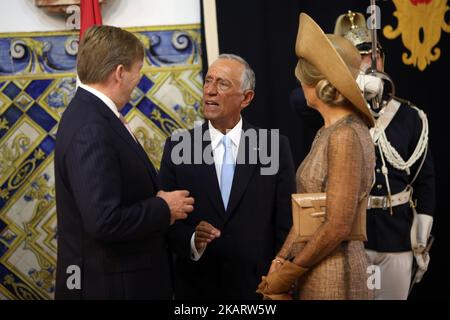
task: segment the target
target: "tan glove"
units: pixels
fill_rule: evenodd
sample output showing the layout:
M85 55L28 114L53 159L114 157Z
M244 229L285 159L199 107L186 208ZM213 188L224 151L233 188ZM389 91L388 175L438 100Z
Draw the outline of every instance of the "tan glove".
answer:
M292 296L288 293L274 294L270 294L265 292L265 288L267 287L266 277L264 276L263 275L261 283L258 286L258 288L256 292L262 294L263 296L263 300L293 300Z
M296 280L304 273L308 270L289 261L285 261L281 268L277 271L270 273L267 277L263 277L262 282L260 283L256 292L264 295L264 298L277 299L287 298L286 296L289 291Z

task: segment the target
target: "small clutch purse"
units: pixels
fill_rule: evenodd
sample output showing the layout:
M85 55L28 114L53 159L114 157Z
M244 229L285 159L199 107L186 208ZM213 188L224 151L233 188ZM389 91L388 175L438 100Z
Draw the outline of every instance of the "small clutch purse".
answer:
M301 242L305 242L309 241L317 230L326 219L326 193L303 193L299 194L292 194L292 205L293 223L297 236L297 241ZM358 211L354 221L351 233L345 240L352 240L367 241L366 226L366 206L362 206L358 205ZM367 202L367 198L361 200Z

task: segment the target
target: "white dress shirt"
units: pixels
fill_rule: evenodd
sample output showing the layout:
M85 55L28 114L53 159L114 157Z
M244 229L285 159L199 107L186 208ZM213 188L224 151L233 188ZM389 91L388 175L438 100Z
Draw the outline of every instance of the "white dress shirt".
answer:
M225 149L222 141L224 134L215 128L213 126L209 120L208 122L208 126L211 139L211 143L215 166L219 187L221 187L221 173L222 165ZM242 132L242 119L241 117L236 126L227 132L227 136L229 137L231 141L232 155L235 163L236 163L237 155ZM206 247L198 251L196 250L195 243L195 231L191 238L191 260L198 261L201 257Z

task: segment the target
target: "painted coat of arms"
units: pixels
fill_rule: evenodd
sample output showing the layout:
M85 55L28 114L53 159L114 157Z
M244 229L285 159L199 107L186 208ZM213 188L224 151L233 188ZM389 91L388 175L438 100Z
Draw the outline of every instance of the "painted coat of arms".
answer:
M445 22L445 14L450 9L447 4L447 0L392 0L396 8L394 15L398 20L398 25L396 29L389 25L383 29L384 36L389 39L394 39L401 35L403 45L410 51L402 53L402 61L407 65L412 65L422 71L429 65L440 58L441 54L441 50L437 46L441 38L441 31L450 32L450 23Z

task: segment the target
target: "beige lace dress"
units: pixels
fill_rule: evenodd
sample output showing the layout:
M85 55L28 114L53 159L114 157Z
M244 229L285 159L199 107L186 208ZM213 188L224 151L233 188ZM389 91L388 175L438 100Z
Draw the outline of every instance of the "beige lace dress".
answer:
M373 299L373 291L368 289L367 281L369 274L365 273L369 264L362 241L342 241L349 231L356 213L366 209L367 197L372 185L375 162L374 149L368 128L357 115L349 115L327 127L322 127L318 132L308 155L297 170L297 193L308 193L327 192L327 219L317 231L311 240L307 244L297 242L292 228L278 256L289 258L296 257L296 262L300 265L311 269L297 280L294 292L294 298L303 299Z

